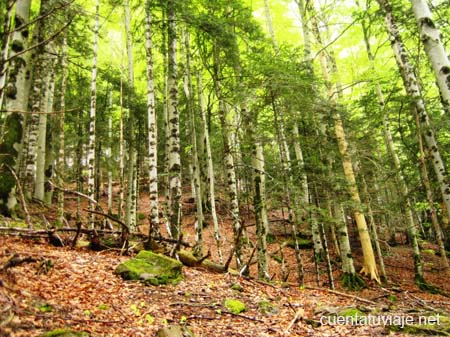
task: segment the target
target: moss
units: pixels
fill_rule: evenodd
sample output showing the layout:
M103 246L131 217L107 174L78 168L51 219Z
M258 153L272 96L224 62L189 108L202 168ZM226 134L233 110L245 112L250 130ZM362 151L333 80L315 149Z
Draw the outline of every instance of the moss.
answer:
M148 251L143 250L138 253L136 257L120 264L116 268L115 273L120 275L127 280L140 280L147 284L155 285L170 284L176 284L183 279L181 271L182 269L182 264L178 261L165 256Z
M338 316L349 317L353 317L351 318L356 319L359 317L365 316L365 314L361 311L358 309L353 307L349 307L344 309L338 313Z
M279 308L275 305L268 301L262 301L258 303L258 307L260 312L267 315L274 315L279 313L280 312Z
M246 305L242 302L238 300L232 299L226 299L224 303L226 309L235 314L238 314L247 310Z
M231 287L232 290L235 290L239 292L243 292L244 290L244 288L238 283L234 283Z
M89 337L90 335L88 333L64 329L56 329L49 332L43 334L41 337Z
M435 255L436 255L436 252L432 249L426 249L422 250L422 253L426 254Z

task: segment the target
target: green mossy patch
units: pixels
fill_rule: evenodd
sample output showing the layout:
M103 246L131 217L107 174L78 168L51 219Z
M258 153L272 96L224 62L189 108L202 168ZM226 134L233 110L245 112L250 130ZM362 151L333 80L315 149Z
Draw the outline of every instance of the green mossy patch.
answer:
M182 272L182 264L178 261L160 254L158 254L148 251L143 250L138 253L135 258L131 259L120 264L116 268L115 273L119 275L126 280L137 280L142 281L146 284L153 285L176 284L183 279Z
M90 335L88 333L64 329L57 329L43 334L41 337L89 337Z
M232 299L226 299L224 303L226 309L235 314L238 314L247 310L246 305L242 302L238 300Z
M268 301L260 301L258 304L259 311L264 314L269 315L275 315L279 313L280 312L279 308L275 305Z
M365 313L358 309L353 307L349 307L342 310L338 313L338 316L347 317L351 317L354 319L361 318L359 317L365 316Z

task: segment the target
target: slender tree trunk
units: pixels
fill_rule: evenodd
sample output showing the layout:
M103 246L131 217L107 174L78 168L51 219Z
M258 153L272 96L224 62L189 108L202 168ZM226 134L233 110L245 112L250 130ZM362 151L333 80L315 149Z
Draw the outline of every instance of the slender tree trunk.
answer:
M125 7L125 17L126 43L128 66L128 86L129 90L128 97L128 106L129 110L128 123L128 152L127 175L126 207L125 212L125 222L131 230L135 230L137 225L136 218L137 192L137 164L136 141L136 134L135 130L136 120L136 114L134 110L134 67L132 47L131 25L130 22L131 18L129 0L127 0Z
M206 108L204 100L203 91L202 77L200 71L197 75L197 82L199 101L200 114L201 118L203 133L204 146L206 154L207 178L207 187L209 191L208 195L209 195L210 210L214 228L215 238L216 240L220 240L220 235L218 219L216 210L215 197L215 183L214 170L210 140L207 120L206 115ZM241 244L237 243L235 249L235 254L237 258L238 262L238 269L242 266L242 259L240 245Z
M17 203L15 191L16 191L16 182L11 170L19 171L19 155L21 151L20 145L23 139L24 121L22 114L13 111L23 111L27 110L28 102L28 80L29 74L28 58L26 53L15 57L12 61L6 88L6 110L8 110L3 126L0 142L0 214L11 216ZM16 14L15 27L16 31L12 37L12 43L19 47L11 51L11 56L27 48L28 25L30 12L30 0L16 0Z
M58 206L57 217L57 222L62 226L64 219L64 201L65 197L64 193L65 171L65 131L64 127L65 123L65 102L67 83L67 31L65 33L61 50L61 59L60 63L61 69L61 78L60 101L60 114L57 120L59 124L58 129L58 133L59 135L57 145L57 151L58 155L56 171L56 177L57 185L64 188L57 190L57 202Z
M204 225L203 204L203 195L201 187L200 169L198 148L197 141L196 126L194 110L194 104L192 80L191 73L190 34L187 30L185 34L186 66L185 72L184 89L187 101L187 110L189 115L190 131L190 136L192 148L191 152L192 156L193 183L195 192L196 210L196 223L195 227L196 233L196 245L194 254L199 257L203 256L203 229ZM222 257L220 241L220 234L218 228L214 227L214 235L218 252L220 257Z
M434 133L431 126L427 110L422 95L419 83L402 40L401 36L393 15L392 8L387 0L377 0L385 14L385 18L386 26L399 70L402 77L406 92L412 101L412 107L419 116L422 133L431 156L431 160L441 191L443 201L447 209L447 215L450 219L450 187L448 175L442 159Z
M21 8L18 7L24 3L28 3L28 8L31 1L7 0L6 3L6 17L4 23L2 43L2 50L0 56L0 110L3 106L4 96L4 91L6 83L8 68L9 64L5 61L8 59L9 52L9 48L10 40L14 41L14 35L11 39L11 24L14 4L18 3L18 5L16 4L16 19L15 29L19 29L22 24L21 18L17 14L21 12ZM18 49L23 50L23 45L18 44ZM24 19L29 22L29 15ZM17 16L20 19L17 22ZM14 48L12 52L14 53Z
M123 99L124 94L123 91L123 78L124 68L122 63L121 67L120 82L120 96L119 100L120 108L119 131L119 184L118 209L117 211L119 219L123 219L124 190L125 177L124 176L124 168L125 154L124 147L125 149L124 128L125 116L124 112Z
M113 93L110 88L108 95L108 108L107 110L109 114L107 121L107 139L105 153L106 160L107 178L107 210L110 215L113 213L113 179L112 168L113 164L112 151L112 119L111 115L113 106Z
M447 113L450 113L450 61L441 39L441 33L434 23L430 9L426 0L411 0L413 10L418 26L421 38L425 51L432 66L440 92L443 106Z
M146 19L145 34L146 42L145 46L147 59L147 107L148 129L149 180L149 191L150 207L149 222L150 226L149 233L149 239L160 236L159 223L158 181L157 162L158 153L157 150L157 123L156 118L155 95L153 69L153 58L152 51L153 47L151 34L152 32L152 15L150 10L151 0L146 0Z
M50 182L50 181L54 174L55 162L55 154L54 137L56 129L55 118L50 114L50 118L47 122L47 130L45 140L45 147L43 183L43 188L44 196L43 200L47 205L51 205L53 200L53 194L54 190ZM46 99L46 103L44 111L51 113L53 112L54 99L55 89L55 76L57 60L56 58L51 58L52 66L53 70L49 76L49 82L47 90Z
M260 279L270 279L268 262L267 239L267 235L269 231L266 203L265 178L264 158L261 140L255 138L255 141L252 159L254 186L254 197L255 219L256 223L257 245L258 277Z
M180 124L178 106L177 68L177 45L176 18L175 0L167 0L167 7L168 29L168 90L169 94L168 99L168 109L169 147L168 161L169 165L170 211L170 230L173 238L178 238L181 232L181 177L180 139L180 131L179 133Z
M99 27L99 12L100 0L96 0L95 11L94 36L93 49L93 57L91 79L91 100L89 118L89 130L87 152L88 178L87 193L88 196L93 199L95 198L95 153L96 133L95 135L96 127L96 119L97 87L97 59L98 49ZM95 215L90 212L89 219L89 224L93 229L95 225ZM91 200L89 203L89 210L95 210L95 204Z

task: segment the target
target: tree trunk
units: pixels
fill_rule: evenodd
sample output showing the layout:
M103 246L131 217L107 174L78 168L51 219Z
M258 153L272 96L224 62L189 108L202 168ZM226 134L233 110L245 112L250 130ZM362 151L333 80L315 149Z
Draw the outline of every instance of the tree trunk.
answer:
M145 46L147 59L147 107L148 129L149 180L149 196L150 202L149 227L149 240L160 236L159 223L158 181L157 162L157 158L158 154L157 149L157 123L156 118L155 95L154 85L152 48L153 48L151 33L152 33L152 16L150 8L150 0L146 0L145 8L146 10L146 17L145 34L146 42Z
M58 155L56 173L56 181L58 186L62 188L62 189L57 190L57 204L58 209L57 214L57 222L62 226L64 219L64 203L65 195L64 197L65 167L65 132L64 128L65 122L65 100L67 84L67 32L66 32L63 39L63 44L61 50L61 59L60 63L61 69L61 78L60 101L60 114L58 119L58 132L57 151Z
M196 245L194 251L194 255L198 257L203 257L203 229L204 225L203 204L200 173L198 148L197 141L196 126L194 110L194 105L193 90L191 72L191 62L190 33L186 30L185 35L186 67L185 72L184 87L187 103L187 111L189 115L191 146L192 168L193 182L195 194L196 208L196 221L195 225L196 237ZM218 252L219 258L222 262L222 255L220 241L220 235L218 227L214 227L214 235Z
M169 179L170 199L169 203L170 211L170 229L172 237L177 239L181 233L181 174L180 141L180 134L179 130L180 126L178 107L177 67L176 47L177 45L176 18L175 0L167 0L168 31L168 116L169 142L168 147Z
M19 19L18 22L16 17L16 22L15 29L20 28L23 22L20 17L18 17L17 13L20 13L23 8L18 7L24 3L28 3L28 8L31 1L27 0L23 1L15 0L7 0L5 5L6 15L4 23L3 31L2 44L2 50L0 56L0 110L3 106L4 96L4 91L8 74L7 75L9 64L6 60L8 59L10 41L14 42L14 32L11 38L11 24L14 4L16 3L16 15ZM16 49L23 50L23 44L19 44ZM24 19L29 21L29 15ZM17 47L14 44L13 47ZM14 48L12 52L14 53Z
M90 96L91 100L89 118L89 128L88 137L87 156L88 176L87 183L87 194L93 201L95 197L95 163L96 123L97 82L97 59L98 49L99 27L99 12L100 0L96 0L95 11L94 37L93 48L93 58L91 78L91 89ZM89 224L92 229L95 225L95 213L89 213ZM95 209L95 203L91 201L89 203L89 210L94 211Z
M210 198L209 202L210 206L210 210L214 228L214 232L218 234L215 235L216 240L220 239L219 225L216 211L215 194L215 183L214 170L210 140L207 120L206 115L206 109L204 100L203 91L202 77L200 71L197 75L197 82L199 101L199 105L202 125L203 133L204 146L206 154L207 180L207 188L210 192L208 194ZM238 260L238 269L241 265L242 261L242 257L240 251L240 246L238 242L235 248L235 254Z
M423 45L434 72L441 96L443 106L447 113L450 113L450 61L441 39L441 34L433 21L431 12L426 0L411 0L413 10L418 26Z
M128 152L127 175L126 207L125 212L125 223L132 232L136 229L137 222L136 216L137 194L137 161L136 138L135 126L136 124L136 114L134 106L134 67L132 46L131 25L130 21L131 19L129 0L127 0L125 6L125 19L126 41L126 45L128 65L128 106L129 110L128 123Z
M19 166L19 154L21 150L20 145L22 141L24 126L24 120L22 114L13 111L23 111L27 110L28 100L28 85L27 85L29 74L27 74L28 64L28 58L26 53L15 57L12 61L9 73L6 89L6 110L8 110L3 126L3 131L1 135L0 144L0 214L11 216L17 203L15 191L16 191L16 182L11 170L18 172ZM16 0L16 7L15 32L12 36L12 43L19 47L11 51L11 56L27 48L28 26L31 0Z
M264 158L261 140L255 138L254 148L252 156L253 175L254 185L254 200L255 216L257 240L257 254L258 276L259 279L270 279L268 264L267 239L267 235L269 231L266 203L265 178Z

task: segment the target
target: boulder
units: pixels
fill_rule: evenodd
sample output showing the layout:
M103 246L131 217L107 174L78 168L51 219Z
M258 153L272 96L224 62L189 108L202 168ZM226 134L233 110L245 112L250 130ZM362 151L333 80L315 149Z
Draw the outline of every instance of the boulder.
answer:
M142 281L147 284L155 285L172 284L176 284L183 279L182 270L182 263L176 260L163 255L154 253L150 251L142 250L135 257L120 264L115 268L115 273L119 275L126 280L137 280Z

